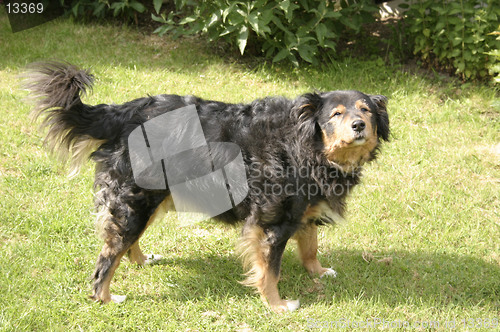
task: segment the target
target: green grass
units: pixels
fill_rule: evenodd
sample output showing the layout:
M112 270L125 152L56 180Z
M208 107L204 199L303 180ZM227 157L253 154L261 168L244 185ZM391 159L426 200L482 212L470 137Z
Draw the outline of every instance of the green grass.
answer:
M4 12L0 16L0 239L0 330L157 330L306 330L312 327L334 327L338 321L409 321L415 328L419 322L438 322L444 331L446 322L455 322L458 328L470 319L483 324L500 317L500 136L499 109L491 106L497 93L489 87L459 85L389 67L379 60L346 60L318 69L292 69L264 64L251 65L215 56L206 45L196 39L172 40L142 34L126 27L86 26L62 19L14 35L10 32ZM92 94L84 99L88 103L119 103L148 94L170 93L189 94L231 102L248 101L269 95L294 96L312 90L354 89L390 96L389 110L393 135L376 162L366 168L363 182L349 199L347 223L335 228L324 228L320 234L320 261L340 272L335 280L317 280L308 276L297 260L292 242L285 253L280 291L285 298L302 300L300 310L282 315L272 314L252 290L239 284L243 271L234 250L240 230L209 222L182 227L173 214L151 227L142 240L144 251L165 255L165 260L154 266L139 268L123 260L112 284L112 293L129 295L127 301L119 305L99 305L88 300L91 288L90 276L102 242L95 236L92 212L92 164L88 164L77 178L67 179L67 169L48 154L42 145L43 135L28 118L30 106L22 100L27 94L20 89L18 76L28 62L48 58L60 58L92 69L98 80Z

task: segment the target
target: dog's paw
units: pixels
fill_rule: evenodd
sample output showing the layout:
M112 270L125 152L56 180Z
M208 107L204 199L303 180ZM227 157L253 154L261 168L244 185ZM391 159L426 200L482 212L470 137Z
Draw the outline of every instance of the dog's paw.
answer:
M327 268L321 275L320 278L327 277L329 277L333 278L337 277L337 272L331 268Z
M163 256L155 254L147 254L146 257L145 264L148 265L154 264L163 259Z
M288 300L286 304L287 306L288 311L291 312L297 310L300 306L300 301L298 300Z
M271 310L275 312L275 313L279 313L292 312L296 310L300 307L300 303L299 300L282 300L280 304L270 305Z
M126 299L126 295L111 295L111 302L116 303L121 303L125 301Z

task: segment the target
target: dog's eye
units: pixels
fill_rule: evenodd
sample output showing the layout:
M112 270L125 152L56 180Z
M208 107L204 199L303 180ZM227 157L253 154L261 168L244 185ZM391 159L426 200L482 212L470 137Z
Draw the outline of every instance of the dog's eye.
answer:
M334 113L333 113L332 117L334 117L338 116L342 114L341 112L336 112Z
M366 108L361 108L361 111L364 112L368 112L370 111Z

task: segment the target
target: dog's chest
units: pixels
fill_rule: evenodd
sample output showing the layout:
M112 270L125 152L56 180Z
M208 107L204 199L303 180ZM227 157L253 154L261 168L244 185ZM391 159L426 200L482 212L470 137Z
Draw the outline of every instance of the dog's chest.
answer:
M309 205L303 214L301 222L304 224L308 224L312 222L318 224L331 224L338 223L344 221L343 217L336 211L330 207L330 205L325 201L321 201L318 203L313 205Z

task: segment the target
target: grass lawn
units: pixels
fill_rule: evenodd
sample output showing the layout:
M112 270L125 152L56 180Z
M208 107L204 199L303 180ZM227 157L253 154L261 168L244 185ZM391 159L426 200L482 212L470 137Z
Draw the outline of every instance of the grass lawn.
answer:
M473 325L483 331L500 320L500 104L493 89L482 86L464 86L437 78L409 73L396 66L386 66L382 60L346 60L319 69L307 68L298 69L262 64L251 66L216 56L198 40L173 40L147 35L125 27L87 26L60 19L13 35L2 8L0 22L0 330L218 330L251 331L302 330L361 326L368 323L380 328L406 323L417 330L465 329ZM188 226L180 225L173 214L150 228L142 240L144 252L161 254L166 258L156 265L140 269L124 259L111 285L112 293L129 295L124 304L99 305L88 300L91 290L90 276L102 244L95 234L92 207L93 165L89 162L78 177L68 180L67 169L42 147L43 135L29 119L30 106L23 99L27 92L20 90L18 77L27 63L48 58L60 58L91 69L97 78L93 92L83 100L90 104L124 102L141 96L165 93L188 94L230 102L248 101L269 95L293 96L313 90L355 89L388 96L392 133L391 143L385 144L379 159L367 167L363 181L349 199L347 223L335 228L324 228L320 234L320 261L338 271L337 279L319 280L309 277L297 259L293 242L286 248L280 290L284 298L302 300L300 310L279 316L270 312L254 292L236 282L243 280L241 263L234 252L240 230L208 221Z

